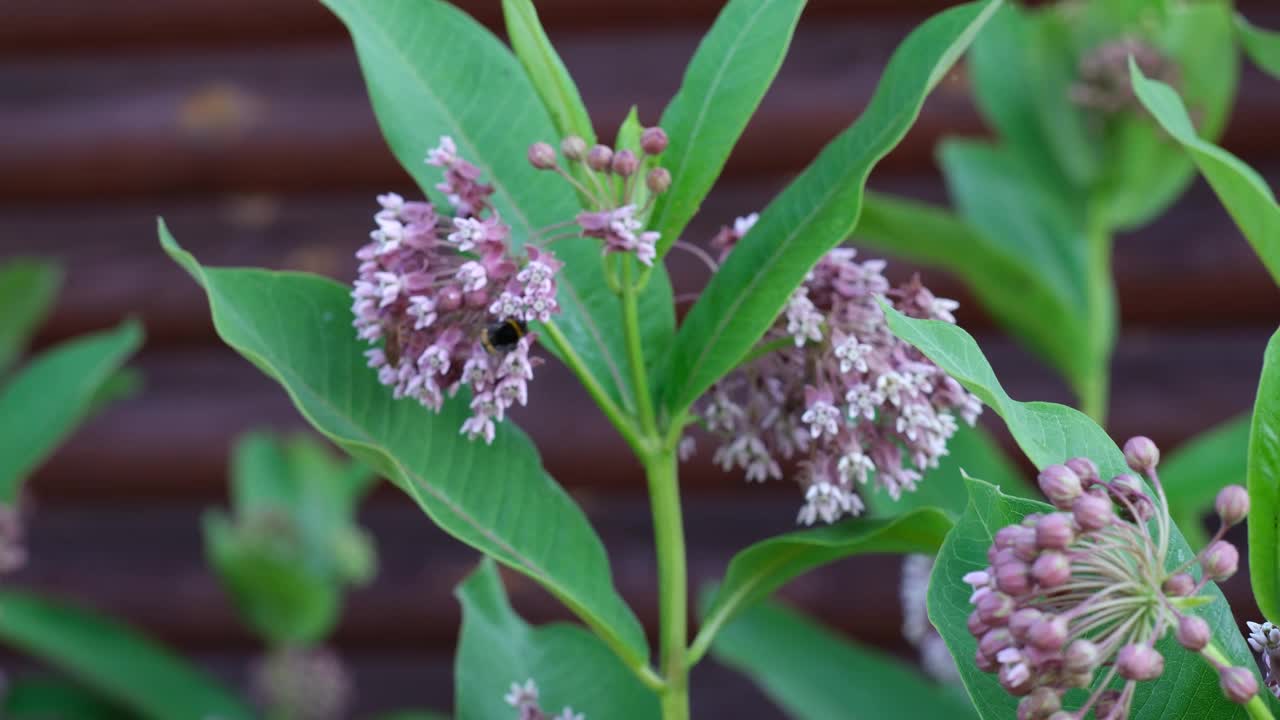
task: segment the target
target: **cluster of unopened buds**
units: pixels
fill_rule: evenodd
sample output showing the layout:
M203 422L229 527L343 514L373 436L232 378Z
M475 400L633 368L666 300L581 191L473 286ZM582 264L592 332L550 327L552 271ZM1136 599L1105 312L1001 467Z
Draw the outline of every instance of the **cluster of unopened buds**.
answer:
M1129 62L1131 57L1146 76L1177 87L1180 73L1176 64L1153 46L1139 39L1128 37L1104 43L1080 58L1078 71L1080 76L1070 90L1070 97L1077 105L1107 114L1136 110L1140 108L1133 91L1130 77Z
M974 662L983 671L997 673L1002 688L1020 698L1018 719L1081 720L1091 709L1098 720L1128 719L1137 683L1157 679L1164 672L1165 658L1154 646L1171 631L1185 649L1199 654L1218 671L1221 690L1232 702L1245 703L1255 696L1259 687L1252 669L1224 664L1210 646L1211 632L1206 620L1188 611L1200 603L1194 596L1210 581L1222 581L1237 572L1238 550L1223 538L1227 528L1243 521L1250 507L1246 490L1233 484L1220 491L1215 506L1222 525L1205 549L1177 567L1169 568L1172 526L1167 501L1156 470L1160 452L1150 439L1138 436L1125 443L1124 454L1130 469L1146 476L1156 491L1151 495L1138 475L1125 473L1104 482L1094 462L1082 457L1045 468L1038 478L1040 487L1059 512L1027 515L1022 522L999 529L988 552L989 567L963 577L974 589L968 627L979 643ZM1073 688L1095 688L1077 710L1063 709L1063 695ZM1202 571L1198 582L1190 572L1197 563ZM1111 687L1117 676L1124 681L1120 690Z
M583 714L574 712L570 707L566 707L558 714L554 716L549 715L542 711L538 703L539 693L534 680L529 679L522 685L517 682L512 684L510 691L504 698L506 702L517 710L517 720L587 720Z
M856 261L853 249L836 248L821 258L761 341L760 352L711 389L699 409L705 428L723 440L713 457L726 471L741 467L750 482L782 477L781 463L799 456L798 480L806 498L798 516L798 523L833 522L845 515L858 515L865 507L858 490L872 481L896 500L902 492L914 490L924 471L936 466L960 420L973 425L982 407L979 401L912 346L897 338L889 329L880 301L886 301L908 316L953 322L957 302L934 296L917 278L893 288L882 273L887 263L881 260ZM751 215L722 230L713 242L723 258L755 222Z

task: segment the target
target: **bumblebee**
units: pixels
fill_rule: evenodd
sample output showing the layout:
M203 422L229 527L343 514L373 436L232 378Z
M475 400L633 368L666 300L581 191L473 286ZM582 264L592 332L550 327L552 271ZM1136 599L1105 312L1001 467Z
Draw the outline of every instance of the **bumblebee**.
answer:
M481 336L480 341L484 348L491 354L496 354L508 352L527 334L528 328L525 322L513 318L509 318L503 321L490 325Z

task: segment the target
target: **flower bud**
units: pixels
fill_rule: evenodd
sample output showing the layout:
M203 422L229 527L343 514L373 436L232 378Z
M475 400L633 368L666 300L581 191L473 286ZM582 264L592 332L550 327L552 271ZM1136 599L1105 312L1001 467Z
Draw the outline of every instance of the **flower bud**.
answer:
M1069 509L1082 492L1082 487L1079 477L1065 465L1051 465L1041 472L1038 478L1040 488L1055 506L1061 509Z
M1007 561L995 566L996 582L997 586L1000 591L1013 596L1020 595L1027 592L1031 589L1031 581L1029 575L1029 568L1027 564L1018 560Z
M1031 570L1032 577L1044 588L1049 589L1060 586L1068 581L1071 576L1070 562L1065 555L1057 551L1046 551L1040 555L1032 565Z
M978 649L981 653L990 657L996 657L1000 651L1013 645L1014 639L1010 631L1004 627L1000 627L989 631L979 640Z
M672 179L669 171L664 168L658 167L649 171L646 177L646 185L649 190L657 195L666 192L671 185Z
M1128 644L1121 648L1116 657L1116 668L1120 675L1126 679L1140 681L1152 680L1159 677L1163 673L1164 667L1164 657L1151 646L1139 644Z
M994 673L1000 667L995 659L982 653L979 649L975 651L974 664L979 670L986 673Z
M1065 550L1075 538L1075 533L1072 522L1072 516L1065 513L1053 513L1041 518L1036 527L1036 537L1038 546L1046 549Z
M1080 638L1068 644L1064 656L1064 666L1069 673L1091 673L1098 665L1101 659L1100 651L1096 644L1086 638Z
M592 170L599 171L605 171L609 169L613 156L613 152L609 147L598 144L591 148L587 157L587 164Z
M1253 672L1243 667L1223 667L1219 673L1220 686L1225 697L1235 703L1242 704L1249 702L1258 692L1258 684Z
M1011 615L1008 622L1008 626L1014 638L1020 642L1026 642L1031 628L1031 627L1041 620L1043 614L1040 610L1028 607L1019 609Z
M1037 688L1019 702L1017 714L1018 719L1036 720L1047 717L1061 708L1061 699L1053 689L1045 686Z
M462 304L462 293L460 288L451 285L441 289L437 306L440 310L447 311L457 310Z
M1128 473L1123 473L1112 478L1109 485L1112 490L1131 499L1138 497L1145 496L1146 489L1140 478L1135 475Z
M1123 450L1125 459L1130 468L1137 472L1149 472L1158 465L1160 458L1160 451L1152 440L1144 436L1136 436L1125 442Z
M1046 720L1077 720L1077 717L1074 713L1063 710L1059 710L1051 714Z
M562 140L561 145L561 151L567 159L577 162L583 161L587 155L588 149L585 142L581 137L574 135L569 135Z
M976 610L968 615L967 623L967 627L969 631L975 638L980 637L991 629L989 625L983 621Z
M1232 526L1242 522L1249 510L1250 504L1249 495L1245 488L1238 485L1229 485L1220 490L1215 500L1215 508L1223 523L1228 526Z
M1238 567L1238 552L1234 545L1224 540L1220 540L1213 543L1205 550L1201 563L1206 575L1215 581L1223 581L1234 575Z
M977 611L981 620L988 625L993 627L1006 625L1014 609L1014 602L1010 596L1000 592L991 592L984 595L977 603Z
M548 143L542 142L537 142L530 146L528 152L528 159L531 165L536 168L545 170L554 168L556 165L556 156L555 151Z
M1090 459L1083 457L1078 457L1067 460L1064 464L1075 473L1080 480L1083 489L1087 489L1096 483L1100 481L1100 474L1097 465Z
M1037 540L1037 534L1034 527L1017 526L1018 532L1014 539L1013 554L1018 559L1029 563L1034 561L1040 554L1040 549Z
M466 292L464 298L466 303L469 307L478 308L486 307L489 303L489 298L488 293L483 290Z
M640 141L641 147L645 153L652 155L657 155L662 153L666 148L668 144L668 137L664 130L660 127L655 126L644 129Z
M1198 652L1206 646L1211 638L1211 631L1207 622L1198 616L1184 615L1179 618L1176 634L1177 640L1182 646L1191 651Z
M1114 519L1113 503L1109 498L1090 493L1086 493L1076 500L1072 507L1073 516L1076 523L1085 531L1101 530L1111 524Z
M1191 595L1195 590L1196 581L1189 573L1178 573L1166 579L1162 585L1163 592L1167 595L1177 597L1183 597Z
M1003 664L999 669L998 678L1001 685L1011 696L1019 697L1027 695L1033 687L1033 679L1025 663Z
M1061 616L1046 616L1031 626L1028 636L1030 643L1037 648L1048 651L1056 651L1062 648L1066 641L1069 631L1067 619Z
M623 149L615 153L612 158L611 169L613 173L622 177L628 177L634 174L639 166L639 162L635 154L631 150Z

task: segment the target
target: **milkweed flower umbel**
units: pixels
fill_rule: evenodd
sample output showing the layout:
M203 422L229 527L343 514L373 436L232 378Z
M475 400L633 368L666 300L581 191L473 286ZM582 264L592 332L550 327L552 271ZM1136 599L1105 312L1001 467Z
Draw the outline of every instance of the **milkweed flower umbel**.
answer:
M804 500L797 521L807 525L859 514L864 508L859 489L871 482L883 488L895 499L915 488L925 470L936 466L961 421L972 425L981 411L980 402L912 346L892 335L879 302L883 299L908 316L954 322L955 302L935 296L915 278L894 288L882 274L886 263L881 260L858 261L852 248L836 248L825 255L796 290L749 360L712 388L698 407L705 428L722 439L713 459L725 470L742 469L747 480L782 479L782 462L797 458ZM755 223L754 215L723 229L712 241L724 257Z
M443 170L443 181L437 186L450 206L447 212L429 202L411 202L392 192L381 196L370 241L355 254L360 263L352 295L355 328L360 339L379 345L365 353L380 382L393 388L394 396L411 398L436 411L464 385L470 387L472 413L460 430L468 436L493 441L496 423L503 420L508 407L527 402L527 385L537 361L528 354L536 335L527 331L527 323L550 320L558 311L556 277L562 265L548 248L538 246L538 237L527 239L522 253L513 248L510 230L490 203L493 187L480 181L480 169L461 157L452 138L442 136L439 146L429 152L427 163Z
M539 705L539 692L536 684L533 679L528 679L523 685L517 682L513 683L509 692L504 696L504 700L517 711L517 720L586 720L585 715L580 713L575 713L570 707L566 707L558 714L553 717L542 711Z
M1170 568L1171 522L1167 500L1156 470L1160 454L1153 441L1141 436L1127 441L1123 452L1132 471L1145 474L1155 491L1151 494L1137 475L1125 473L1103 482L1095 463L1083 457L1045 468L1039 475L1039 484L1058 512L1033 514L996 532L987 555L990 566L962 578L973 588L968 628L979 643L974 661L979 669L997 674L1002 687L1020 700L1018 718L1081 719L1092 710L1098 719L1121 720L1128 718L1137 683L1161 677L1166 661L1155 644L1171 632L1186 650L1199 653L1218 671L1222 691L1232 702L1245 703L1258 692L1252 670L1224 665L1209 649L1210 628L1203 619L1186 611L1197 604L1189 599L1211 580L1224 580L1237 570L1236 548L1222 539L1228 527L1241 521L1249 508L1244 489L1234 485L1221 491L1217 505L1222 524L1215 538L1193 558ZM1077 710L1063 709L1063 697L1069 689L1096 687ZM1203 573L1197 582L1189 572L1198 563ZM1123 681L1121 689L1109 689L1117 676Z

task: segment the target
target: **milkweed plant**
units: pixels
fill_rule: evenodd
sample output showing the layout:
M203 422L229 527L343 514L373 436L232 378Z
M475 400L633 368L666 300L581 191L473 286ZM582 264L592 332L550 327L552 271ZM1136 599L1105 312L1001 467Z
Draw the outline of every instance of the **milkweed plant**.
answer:
M678 91L665 108L633 108L612 139L602 137L528 0L503 0L506 43L443 0L323 0L348 27L382 133L418 189L369 197L369 234L348 239L352 263L341 282L301 273L202 266L160 223L161 245L204 289L219 337L282 387L311 427L353 458L344 467L308 441L249 436L236 450L231 512L208 514L204 528L208 558L242 618L265 643L250 704L118 624L19 593L0 595L0 638L64 671L117 706L147 718L348 718L355 686L327 642L347 591L376 573L373 545L353 520L355 505L378 475L409 496L434 524L484 557L454 592L463 610L455 667L455 715L459 718L589 720L691 717L690 671L709 657L743 672L792 717L976 717L987 719L1275 718L1280 686L1280 335L1269 342L1253 410L1166 454L1149 437L1111 438L1109 356L1120 331L1111 267L1112 238L1159 218L1202 175L1272 276L1280 281L1280 208L1260 175L1216 144L1231 112L1242 57L1280 74L1280 38L1235 14L1229 2L1083 0L1030 7L994 0L951 6L902 37L863 111L766 205L702 220L709 238L688 229L783 61L805 4L802 0L728 0L693 55ZM644 623L615 586L607 552L586 514L549 474L517 420L555 411L558 401L540 379L554 362L569 370L628 448L645 478L652 512L657 616ZM882 655L769 598L794 577L845 557L901 553L903 636L920 651L918 667ZM696 456L749 485L783 483L775 512L796 528L741 549L711 586L689 588L680 468ZM872 168L906 136L929 94L948 76L962 77L990 131L985 140L944 138L938 152L950 207L865 191ZM929 290L941 274L955 275L988 316L1069 384L1078 407L1012 399L963 324L971 309ZM577 621L531 626L511 607L499 565L545 588ZM0 487L0 568L23 562L17 480ZM164 672L164 682L131 679L93 649L109 634ZM1236 618L1217 585L1240 570L1245 550L1258 617ZM698 293L674 292L666 266L676 256L707 277ZM43 629L75 626L95 632L80 642L42 642ZM1024 458L1010 458L984 427L1004 432ZM126 339L112 357L121 363L137 339Z

